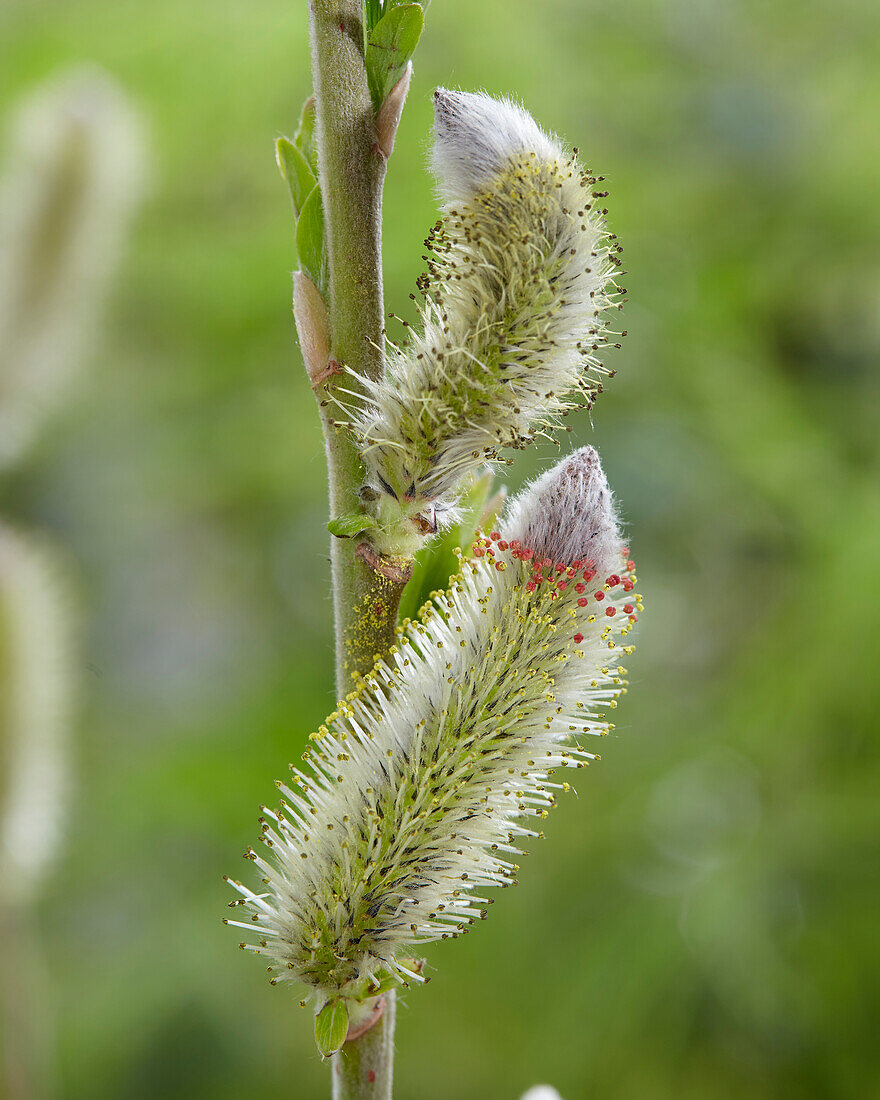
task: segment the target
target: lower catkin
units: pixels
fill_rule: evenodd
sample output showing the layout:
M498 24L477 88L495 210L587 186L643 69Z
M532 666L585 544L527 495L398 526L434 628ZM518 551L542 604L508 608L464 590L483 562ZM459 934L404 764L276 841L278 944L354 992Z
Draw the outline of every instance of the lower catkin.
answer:
M262 809L264 855L248 852L264 879L262 893L233 881L251 920L227 922L249 931L243 947L268 959L272 981L300 980L327 997L364 997L389 980L405 983L421 976L408 955L419 942L457 937L487 911L486 889L514 884L520 843L541 834L537 828L566 784L553 778L558 768L583 766L596 756L578 744L579 737L606 733L612 727L606 716L625 688L623 660L633 649L626 641L640 606L632 562L621 541L610 492L594 449L584 447L537 480L514 501L504 529L479 538L451 588L427 605L418 621L405 623L396 648L314 735L305 770L293 768L278 810Z

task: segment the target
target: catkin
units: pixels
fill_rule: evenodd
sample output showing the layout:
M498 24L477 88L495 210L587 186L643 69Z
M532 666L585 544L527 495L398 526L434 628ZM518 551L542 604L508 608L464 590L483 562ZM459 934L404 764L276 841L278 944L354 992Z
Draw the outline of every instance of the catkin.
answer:
M439 525L463 486L485 462L495 460L503 448L521 448L580 401L591 405L608 373L598 357L611 340L605 314L617 301L616 273L620 248L606 228L598 183L556 139L545 134L524 110L507 100L440 89L435 94L435 136L433 157L444 213L427 242L428 271L421 279L420 323L404 348L390 347L385 375L378 381L360 379L369 397L366 408L355 412L353 422L366 468L364 497L379 523L369 534L378 551L409 554Z

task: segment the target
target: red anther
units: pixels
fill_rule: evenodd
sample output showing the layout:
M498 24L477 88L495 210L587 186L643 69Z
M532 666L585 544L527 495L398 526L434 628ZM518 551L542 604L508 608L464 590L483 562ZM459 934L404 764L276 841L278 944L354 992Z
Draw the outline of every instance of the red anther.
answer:
M481 547L474 547L473 551L474 557L480 558L485 555L485 550Z
M564 591L567 587L567 582L563 580L558 582L557 587L558 591Z
M629 580L625 580L623 583L624 590L628 592L633 590L634 586L633 582Z
M555 569L557 573L563 573L567 570L565 564L560 562L555 564Z
M547 558L544 558L541 563L543 567L552 567L553 563L551 559Z
M537 587L537 583L534 581L529 581L526 585L526 591L533 592Z
M498 542L498 548L503 551L506 551L509 547L508 542L502 540Z
M495 562L495 566L496 570L501 571L505 568L504 563L500 561L499 562Z
M584 607L588 605L588 601L586 597L582 597L578 599L577 603L579 607Z
M532 558L534 553L532 549L524 549L521 553L522 560L528 561Z
M624 556L628 558L630 554L630 552L629 548L622 548L621 553Z
M594 597L596 601L601 601L605 598L605 594L601 591L594 592Z
M578 644L582 642L584 637L582 633L578 633L573 636L574 642Z
M575 591L582 594L585 590L584 584L579 582L575 586Z
M632 614L634 610L633 604L626 603L623 608L624 613L628 615Z
M576 569L572 566L566 571L569 578L573 578L576 574Z
M511 548L518 550L522 548L519 540L512 540L510 544Z
M583 575L584 581L588 583L594 579L596 574L594 570L586 570Z
M613 587L620 583L621 578L617 574L613 574L606 578L606 582L609 586Z
M571 565L571 569L578 570L584 564L580 560L574 560Z
M627 560L626 567L628 571L634 571L636 567L634 560Z
M495 554L494 550L491 546L486 548L486 551L487 555L494 558Z
M500 539L500 533L497 531L493 531L491 534L491 539L496 541Z
M629 620L632 624L637 622L637 615L633 614L629 616Z
M616 613L616 608L613 606L609 606L606 610L606 616L613 617Z

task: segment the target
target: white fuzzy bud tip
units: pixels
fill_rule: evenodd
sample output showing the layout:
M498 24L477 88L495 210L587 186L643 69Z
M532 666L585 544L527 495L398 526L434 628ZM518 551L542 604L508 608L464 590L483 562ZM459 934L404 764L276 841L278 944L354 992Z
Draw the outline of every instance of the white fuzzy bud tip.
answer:
M510 158L523 153L535 156L537 160L552 161L558 157L559 145L539 127L531 115L520 106L507 98L496 99L481 93L473 93L437 88L434 94L434 144L432 152L432 164L444 201L448 203L466 200L497 176Z

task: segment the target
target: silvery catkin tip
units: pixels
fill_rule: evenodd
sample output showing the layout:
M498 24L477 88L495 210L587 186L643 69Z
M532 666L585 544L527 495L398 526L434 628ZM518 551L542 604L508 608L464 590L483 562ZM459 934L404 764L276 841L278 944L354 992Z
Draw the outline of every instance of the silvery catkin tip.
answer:
M143 139L140 122L117 83L100 71L77 69L45 82L24 99L13 115L8 165L0 185L0 471L18 461L33 443L47 415L61 403L86 356L130 220L143 188Z

